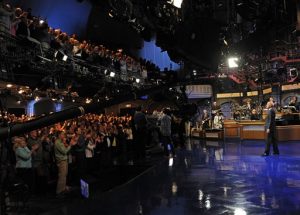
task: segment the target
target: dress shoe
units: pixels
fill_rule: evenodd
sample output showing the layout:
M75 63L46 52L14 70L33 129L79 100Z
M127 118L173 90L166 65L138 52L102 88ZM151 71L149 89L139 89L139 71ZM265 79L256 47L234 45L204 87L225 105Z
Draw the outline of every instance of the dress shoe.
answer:
M279 155L279 152L275 153L272 154L274 155Z
M269 156L269 154L267 153L263 153L262 156Z

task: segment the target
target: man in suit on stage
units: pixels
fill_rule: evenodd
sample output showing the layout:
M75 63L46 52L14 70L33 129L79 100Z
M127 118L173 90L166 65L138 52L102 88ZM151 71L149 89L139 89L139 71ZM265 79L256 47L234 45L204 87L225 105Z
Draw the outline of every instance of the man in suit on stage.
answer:
M266 108L268 109L268 113L265 124L265 128L267 135L267 139L265 151L263 155L264 156L268 156L270 153L270 149L271 143L273 146L273 154L275 155L279 155L279 151L277 142L276 131L275 115L276 115L274 108L274 103L270 101L267 104Z

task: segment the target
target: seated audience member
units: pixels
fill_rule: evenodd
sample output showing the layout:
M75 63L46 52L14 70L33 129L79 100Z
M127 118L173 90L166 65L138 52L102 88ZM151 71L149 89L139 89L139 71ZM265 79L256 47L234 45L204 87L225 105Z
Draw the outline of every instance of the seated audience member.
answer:
M16 34L17 36L28 37L30 36L30 32L29 28L30 22L27 18L27 14L25 11L20 17L20 21L17 26Z

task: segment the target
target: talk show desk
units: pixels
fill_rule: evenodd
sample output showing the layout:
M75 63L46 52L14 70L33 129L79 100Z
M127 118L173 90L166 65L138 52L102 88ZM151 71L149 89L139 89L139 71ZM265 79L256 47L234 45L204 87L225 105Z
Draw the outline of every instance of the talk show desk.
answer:
M263 120L242 120L238 121L232 120L225 120L224 123L224 138L238 138L242 140L265 140L266 136L265 127L264 129L265 121ZM300 125L279 125L281 126L276 126L277 133L277 137L278 141L290 141L299 140L300 142Z

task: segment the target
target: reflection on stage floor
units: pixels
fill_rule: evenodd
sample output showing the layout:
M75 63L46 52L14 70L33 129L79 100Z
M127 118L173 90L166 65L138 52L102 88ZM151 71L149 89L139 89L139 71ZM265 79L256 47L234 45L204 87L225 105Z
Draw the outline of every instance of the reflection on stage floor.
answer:
M280 143L280 156L261 157L260 155L264 150L264 143L255 141L242 143L236 142L222 142L195 140L188 140L185 149L178 150L176 158L165 158L162 163L151 168L142 175L124 185L105 193L98 194L95 190L92 198L88 200L79 200L43 214L131 214L167 215L181 214L191 215L196 214L232 214L236 215L257 214L300 214L300 148L298 142Z

